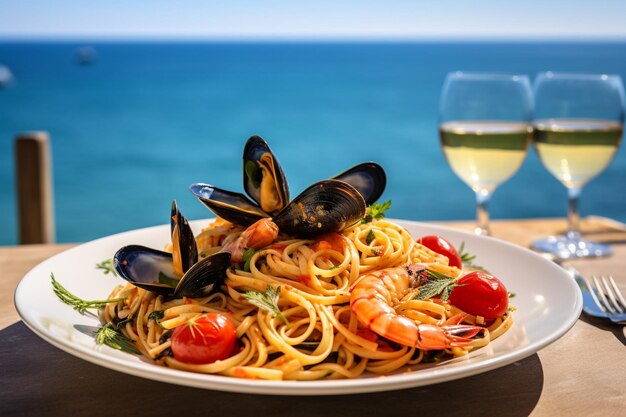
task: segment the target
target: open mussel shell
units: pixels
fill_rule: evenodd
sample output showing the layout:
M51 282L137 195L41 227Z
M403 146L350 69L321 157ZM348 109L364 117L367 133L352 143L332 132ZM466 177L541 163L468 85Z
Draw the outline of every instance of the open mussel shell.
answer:
M313 184L298 196L273 219L282 233L301 238L309 238L331 232L339 232L355 224L363 218L366 209L365 202L360 192L346 182L338 180L326 180Z
M260 208L271 215L275 215L289 203L289 189L286 178L280 164L266 142L258 136L252 136L246 143L243 154L243 184L245 192L258 204Z
M360 192L368 206L376 202L384 192L386 185L386 175L384 169L379 165L373 162L368 162L357 165L334 177L335 179L347 182Z
M215 214L220 217L237 225L248 226L262 218L271 216L262 210L242 194L221 189L208 184L197 183L190 185L189 189L192 193Z
M172 252L174 263L174 268L178 275L182 275L198 261L198 253L197 246L193 232L186 218L181 213L178 208L175 199L172 204L171 213L171 238L173 247Z
M179 297L184 296L194 298L205 296L216 290L223 281L230 263L230 253L217 253L201 260L195 264L178 280L173 267L172 254L138 245L130 245L120 249L114 256L114 265L116 270L121 277L138 287L164 296Z
M143 289L154 292L160 295L170 296L174 295L175 287L171 285L172 280L177 280L173 265L172 255L169 253L138 245L131 245L120 248L115 254L113 259L115 268L118 274L124 279L136 286Z

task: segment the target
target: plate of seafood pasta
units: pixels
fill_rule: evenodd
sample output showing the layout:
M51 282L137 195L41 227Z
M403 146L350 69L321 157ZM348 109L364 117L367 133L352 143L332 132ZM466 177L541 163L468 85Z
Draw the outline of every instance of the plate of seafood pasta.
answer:
M577 320L582 307L580 292L566 271L529 250L495 239L428 224L388 219L381 215L385 204L370 204L358 222L348 221L336 231L285 233L266 217L240 225L221 218L188 222L174 203L170 224L113 235L80 245L44 261L25 276L14 293L17 310L30 329L51 344L79 358L124 373L164 382L201 388L246 393L292 395L331 395L403 389L453 380L505 366L533 354L565 334Z
M82 359L125 373L170 383L217 390L264 394L297 395L348 394L398 389L442 382L491 370L524 358L559 338L574 324L582 309L582 297L576 284L565 271L531 251L501 241L426 224L385 218L392 201L380 201L386 185L386 171L376 162L364 162L330 178L316 182L292 199L284 171L266 141L256 135L247 140L243 153L243 193L204 183L190 184L189 189L217 218L188 222L175 200L169 212L169 224L118 234L83 244L42 262L25 276L15 292L15 305L24 322L44 340Z

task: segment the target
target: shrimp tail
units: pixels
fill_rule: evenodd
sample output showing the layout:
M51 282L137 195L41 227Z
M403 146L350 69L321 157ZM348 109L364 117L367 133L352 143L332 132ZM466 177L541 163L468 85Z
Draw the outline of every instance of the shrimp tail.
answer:
M448 318L443 324L444 326L451 325L458 325L470 315L468 313L460 312Z
M472 342L472 338L482 331L485 331L481 327L470 325L437 326L428 324L422 324L418 326L416 347L423 350L439 350L454 347L462 347L466 346Z
M478 326L468 325L455 325L451 326L443 326L443 330L445 331L449 338L451 342L451 346L458 347L462 347L472 342L473 338L480 333L485 331L486 329Z

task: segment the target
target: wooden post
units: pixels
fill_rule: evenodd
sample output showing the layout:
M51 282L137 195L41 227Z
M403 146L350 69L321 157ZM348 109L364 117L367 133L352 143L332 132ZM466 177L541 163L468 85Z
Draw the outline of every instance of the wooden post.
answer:
M51 160L48 134L44 132L29 132L16 135L15 143L15 156L16 188L18 212L19 236L19 244L53 243L55 239L53 204L52 173L52 164Z

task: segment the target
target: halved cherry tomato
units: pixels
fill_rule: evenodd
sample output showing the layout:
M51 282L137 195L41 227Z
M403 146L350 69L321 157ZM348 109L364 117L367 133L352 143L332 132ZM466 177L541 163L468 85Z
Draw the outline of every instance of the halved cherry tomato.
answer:
M425 246L433 251L445 256L449 258L449 266L453 266L458 268L462 268L462 261L460 256L457 251L452 244L440 236L433 235L423 236L417 242Z
M172 343L171 348L175 358L181 362L197 364L203 364L210 363L228 358L232 355L236 341L236 328L234 324L226 315L217 313L208 313L189 321L188 323L175 328L171 338Z
M471 272L457 280L457 286L454 287L449 298L449 302L469 314L482 316L487 320L495 319L505 313L509 305L508 292L504 285L499 279L492 275L485 273L476 271Z

